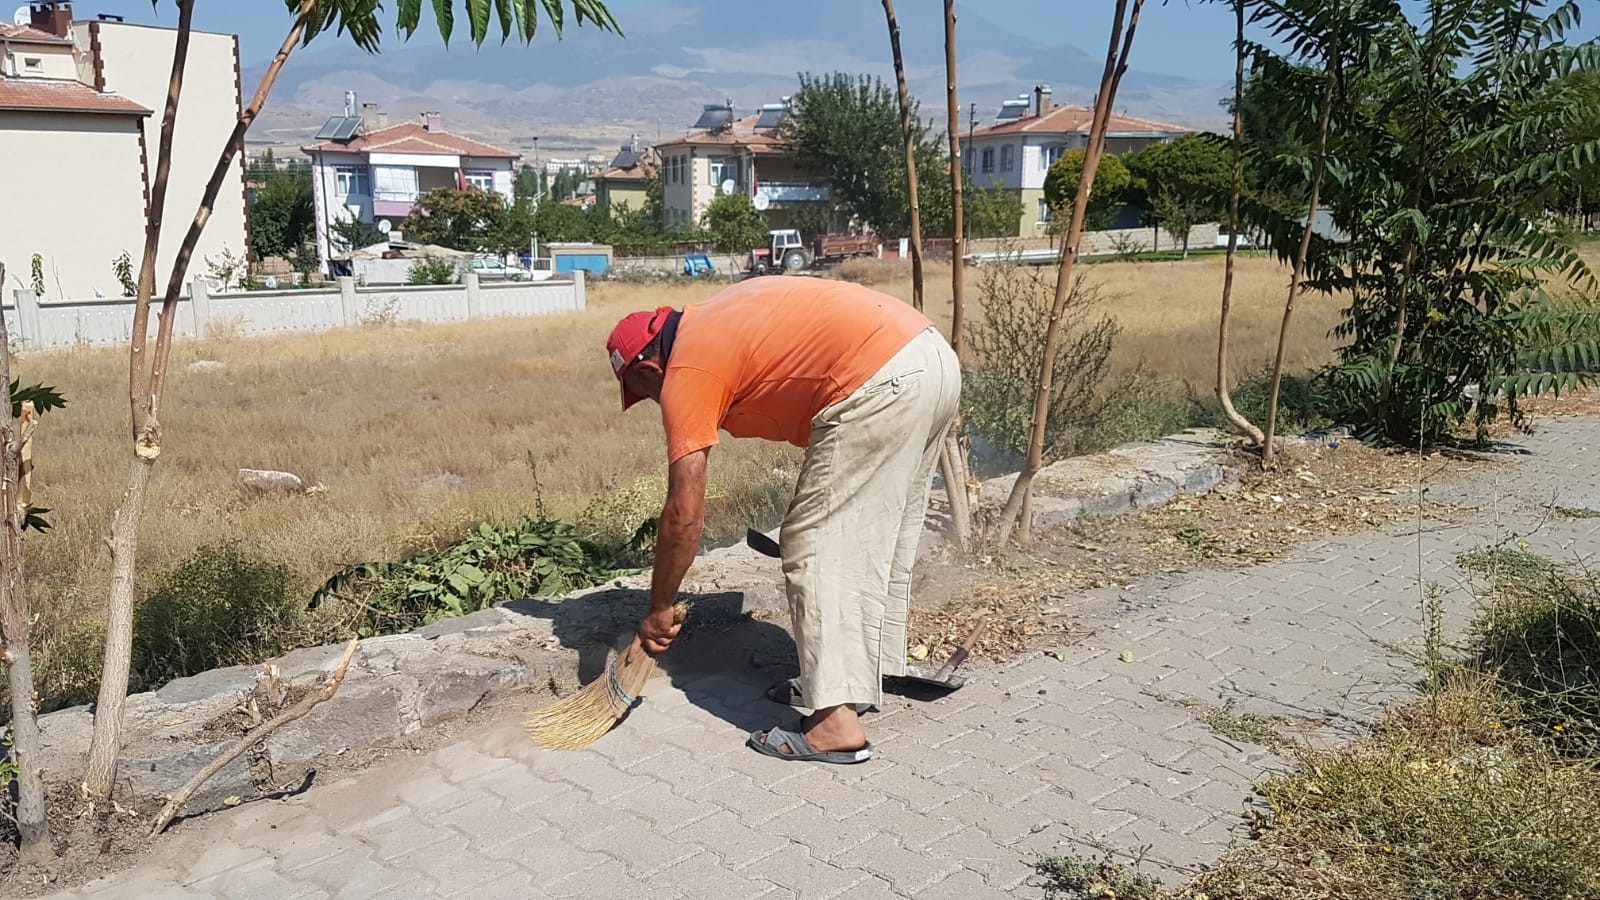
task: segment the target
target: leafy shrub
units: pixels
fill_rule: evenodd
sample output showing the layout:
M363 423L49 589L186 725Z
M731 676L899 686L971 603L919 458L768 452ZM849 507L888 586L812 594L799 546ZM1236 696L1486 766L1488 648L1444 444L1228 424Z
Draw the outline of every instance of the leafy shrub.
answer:
M970 430L997 448L1021 453L1028 447L1054 288L1054 272L1019 265L999 264L979 268L979 291L986 316L969 330L971 367L964 378L963 404ZM1077 452L1079 437L1100 423L1112 405L1100 387L1108 372L1108 361L1120 327L1108 316L1094 316L1104 296L1095 282L1075 277L1063 317L1055 361L1044 454L1055 459Z
M458 265L450 259L425 258L416 260L407 270L407 283L414 286L429 285L446 285L454 283L458 276Z
M438 553L420 554L399 562L353 565L332 576L313 597L311 605L359 636L405 631L423 624L484 609L497 602L541 595L554 595L600 584L617 573L610 555L576 536L573 525L547 520L525 518L509 527L480 522L458 543Z
M303 604L287 567L249 556L237 543L201 547L188 561L159 577L156 586L135 606L131 685L137 690L153 689L169 681L217 667L258 662L301 645Z
M1295 374L1285 373L1281 384L1278 412L1278 434L1283 435L1301 434L1331 424L1334 420L1334 402L1325 377L1316 373ZM1265 422L1271 388L1271 372L1269 368L1247 375L1231 388L1230 395L1236 409L1250 422ZM1205 424L1221 428L1231 428L1213 394L1205 404Z

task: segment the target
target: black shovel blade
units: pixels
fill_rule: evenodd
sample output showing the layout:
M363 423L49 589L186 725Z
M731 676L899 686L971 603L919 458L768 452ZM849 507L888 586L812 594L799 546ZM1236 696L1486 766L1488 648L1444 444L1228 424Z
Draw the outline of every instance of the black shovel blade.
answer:
M747 529L746 542L748 547L763 555L774 558L781 558L780 546L777 541L760 532L753 529Z

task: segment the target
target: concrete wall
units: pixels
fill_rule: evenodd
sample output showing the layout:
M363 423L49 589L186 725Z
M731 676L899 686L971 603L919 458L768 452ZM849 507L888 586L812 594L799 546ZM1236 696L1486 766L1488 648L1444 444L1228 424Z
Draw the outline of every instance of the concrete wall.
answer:
M157 281L158 291L164 287L179 245L191 224L209 178L241 111L236 35L200 32L192 34L174 141L172 173L162 234ZM157 162L160 117L165 103L176 34L174 29L108 22L78 22L73 30L97 28L105 88L156 112L148 121L148 162L152 179ZM206 274L205 257L218 258L225 248L241 258L248 252L244 181L245 163L242 152L236 157L183 281ZM137 261L143 238L142 225L124 239ZM110 264L97 260L91 263L96 269Z
M239 337L327 330L386 321L448 322L490 318L538 316L581 311L587 306L584 273L577 272L573 279L531 283L480 284L475 275L467 275L465 285L414 287L357 288L353 279L342 278L337 290L273 291L211 294L199 278L193 284L191 294L179 301L174 328L179 337L201 337L220 330ZM5 305L7 324L16 347L27 350L118 344L129 341L134 303L128 299L40 300L29 290L16 290ZM157 329L156 316L151 316L151 334Z
M144 218L144 186L140 147L140 120L138 116L77 113L35 113L9 112L0 115L0 156L7 172L0 204L0 259L7 267L8 288L30 284L31 256L42 256L45 297L93 297L97 290L110 297L121 293L111 262L124 251L129 253L136 273L143 242Z
M1158 249L1162 251L1178 249L1171 236L1148 227L1143 228L1085 232L1080 243L1080 256L1110 255L1119 252L1119 245L1125 243L1134 252L1144 252ZM1023 238L996 238L974 239L966 242L966 253L972 254L1060 248L1059 238L1041 237ZM1211 249L1216 246L1220 226L1216 223L1197 225L1189 232L1189 250Z

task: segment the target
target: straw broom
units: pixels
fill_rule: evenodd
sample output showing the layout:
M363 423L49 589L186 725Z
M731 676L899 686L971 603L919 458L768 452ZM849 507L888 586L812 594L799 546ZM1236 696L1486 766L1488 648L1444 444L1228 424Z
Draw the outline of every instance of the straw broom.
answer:
M641 700L642 691L657 668L655 658L641 648L629 660L627 650L612 654L604 674L570 696L530 713L526 727L531 737L543 747L556 750L571 750L583 748L606 734ZM682 624L688 607L681 603L674 607L675 621Z

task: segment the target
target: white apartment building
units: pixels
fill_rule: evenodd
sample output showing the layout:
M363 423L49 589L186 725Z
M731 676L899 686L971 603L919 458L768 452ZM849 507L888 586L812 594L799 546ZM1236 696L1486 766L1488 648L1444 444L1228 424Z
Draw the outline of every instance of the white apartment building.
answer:
M47 299L77 299L122 293L112 269L113 261L126 251L136 269L143 245L149 191L176 30L125 24L112 17L74 21L71 2L35 0L27 6L28 22L0 25L0 157L10 175L0 192L7 214L0 218L0 259L8 268L7 291L30 283L33 258L38 255ZM178 247L192 221L207 180L240 112L237 36L197 32L192 35L185 90L181 100L157 279L163 289ZM227 249L241 256L248 250L243 158L221 194L183 282L205 271L203 259Z

